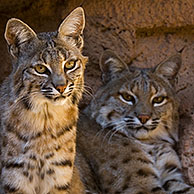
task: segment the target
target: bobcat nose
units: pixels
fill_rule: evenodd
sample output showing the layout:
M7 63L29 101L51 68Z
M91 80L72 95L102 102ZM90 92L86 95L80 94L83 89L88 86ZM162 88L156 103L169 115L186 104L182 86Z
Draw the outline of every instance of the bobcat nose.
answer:
M67 86L68 85L58 85L60 86L56 86L57 91L61 93L62 94L65 90Z
M150 115L138 115L138 118L142 124L144 124L150 119Z

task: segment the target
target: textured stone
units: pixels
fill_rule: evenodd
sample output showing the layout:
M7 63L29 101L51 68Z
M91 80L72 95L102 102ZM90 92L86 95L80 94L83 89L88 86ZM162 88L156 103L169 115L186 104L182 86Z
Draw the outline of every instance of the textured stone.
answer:
M6 50L6 45L3 37L4 29L7 19L11 17L18 17L31 26L38 32L48 30L54 30L65 16L73 9L81 4L86 11L86 27L84 32L85 42L84 53L89 56L89 61L86 71L86 92L80 107L83 108L92 97L91 92L95 93L96 89L102 84L100 80L100 70L98 64L99 58L102 52L106 49L111 49L117 53L127 64L133 59L133 64L142 67L151 67L166 59L170 56L175 54L184 47L182 54L183 63L177 80L176 87L177 94L180 99L180 143L179 149L186 178L190 183L194 184L194 86L194 0L159 0L155 1L151 0L58 0L54 1L50 0L41 0L37 1L29 0L20 0L16 1L6 0L0 0L0 14L1 18L0 25L0 56L1 72L0 81L2 81L11 70L9 56Z

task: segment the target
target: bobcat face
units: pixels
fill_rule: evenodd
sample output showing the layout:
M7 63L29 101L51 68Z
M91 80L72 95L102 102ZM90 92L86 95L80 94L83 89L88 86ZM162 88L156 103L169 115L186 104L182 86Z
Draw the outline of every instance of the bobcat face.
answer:
M84 68L84 62L82 57L71 51L66 50L64 47L56 47L44 49L39 55L34 57L31 63L23 72L23 84L28 88L32 84L31 92L35 94L38 94L41 99L46 101L48 100L58 104L60 103L63 104L66 102L66 99L72 97L73 93L78 91L82 91L82 80ZM31 83L33 79L33 84Z
M127 136L134 136L138 138L143 138L154 132L155 130L163 128L167 125L172 125L167 119L171 120L173 115L172 115L174 104L172 94L167 92L162 84L156 83L151 77L151 75L149 79L149 72L145 71L136 71L135 76L131 75L129 78L119 79L118 82L113 84L121 86L115 90L107 100L107 104L103 106L100 112L106 117L106 121L105 125L113 127L113 130L118 133L121 133Z
M94 101L91 103L90 108L94 111L92 117L104 128L108 128L112 130L112 134L120 134L129 137L131 136L140 139L145 139L155 137L159 137L167 140L168 141L177 140L176 136L173 137L173 132L169 130L177 120L177 114L178 104L172 86L172 79L176 74L180 66L179 58L175 57L164 63L159 65L153 69L141 69L128 67L118 58L109 51L108 52L108 57L106 52L101 60L101 68L103 71L103 79L109 82L99 90ZM171 62L170 60L174 61L176 62Z
M13 85L13 89L17 99L22 102L26 107L28 109L39 107L43 104L51 103L54 105L70 105L77 104L81 96L83 88L83 76L85 65L88 59L81 54L83 43L82 35L85 24L84 15L82 9L78 9L71 13L62 23L56 32L51 32L36 34L31 28L21 21L14 18L9 20L6 27L5 36L12 56L14 61L13 78L14 76Z

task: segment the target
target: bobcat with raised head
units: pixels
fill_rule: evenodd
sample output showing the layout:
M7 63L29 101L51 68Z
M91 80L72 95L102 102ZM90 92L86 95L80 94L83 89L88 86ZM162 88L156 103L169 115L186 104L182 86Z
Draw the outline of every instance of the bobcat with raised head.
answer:
M81 115L78 125L78 133L77 146L80 151L87 165L82 168L89 167L91 171L81 169L82 179L88 189L94 193L115 194L161 194L165 193L172 194L194 194L194 189L184 182L181 172L181 164L175 149L176 144L178 140L178 101L174 89L174 85L175 77L179 70L181 63L181 57L178 55L172 57L153 68L139 68L128 66L118 57L111 51L105 51L100 62L104 84L97 92L94 98L88 107L83 111L86 113ZM78 163L81 163L78 157Z
M78 115L78 103L82 95L84 80L84 70L87 59L81 53L83 45L82 35L85 24L84 10L80 7L72 11L61 24L56 32L48 32L37 34L28 26L20 20L13 18L8 21L5 33L5 38L9 46L9 49L13 59L13 71L3 84L0 90L0 116L1 154L0 158L1 162L1 175L0 173L1 193L7 194L11 193L18 194L57 194L76 193L80 194L85 192L79 179L78 171L74 166L75 150L76 126Z

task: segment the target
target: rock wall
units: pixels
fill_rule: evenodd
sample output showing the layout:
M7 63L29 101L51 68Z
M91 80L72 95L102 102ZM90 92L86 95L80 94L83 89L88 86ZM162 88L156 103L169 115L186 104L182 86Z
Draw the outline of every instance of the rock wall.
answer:
M111 49L117 53L125 62L129 63L133 58L133 64L142 67L148 67L153 66L184 48L182 55L183 64L178 77L176 86L177 94L180 99L180 115L181 119L180 130L180 157L181 157L185 175L189 183L194 184L194 96L194 4L194 0L159 0L155 1L151 0L61 0L41 0L37 1L29 0L20 0L16 1L6 0L0 0L0 15L1 19L0 24L0 62L1 68L0 75L0 82L7 76L11 69L10 61L3 35L6 22L10 17L16 17L21 19L32 27L37 32L55 30L64 17L74 8L81 5L85 9L86 15L86 27L84 32L85 42L84 54L89 56L89 62L87 66L85 80L86 78L86 88L88 91L85 95L80 106L82 108L86 105L91 98L87 93L95 93L96 89L101 85L99 68L98 63L101 53L106 49Z

